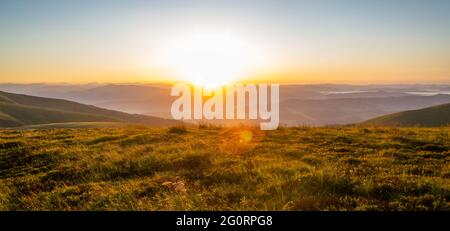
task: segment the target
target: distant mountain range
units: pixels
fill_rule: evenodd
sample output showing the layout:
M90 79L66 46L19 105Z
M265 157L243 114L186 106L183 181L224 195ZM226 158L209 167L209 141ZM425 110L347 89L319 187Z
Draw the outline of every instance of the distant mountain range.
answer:
M413 96L391 97L346 98L311 100L292 99L286 100L280 103L280 120L287 125L322 125L345 124L355 123L367 120L376 117L401 111L417 109L433 106L450 102L450 95L436 95L432 96Z
M38 97L4 92L0 91L0 127L13 127L30 125L56 123L77 122L114 122L140 124L152 126L163 126L179 124L179 121L172 120L143 115L132 114L100 108L95 106L87 105L66 100Z
M450 85L361 85L327 84L318 84L316 85L280 85L280 123L287 125L309 125L316 126L357 123L388 114L409 110L414 110L446 103L450 103ZM63 99L91 105L111 110L134 114L144 114L150 116L171 119L170 111L171 105L176 98L170 96L171 86L166 84L84 84L80 85L60 84L0 84L0 90L16 93L59 99Z
M404 111L375 118L367 121L361 124L377 125L400 126L420 126L425 127L450 125L450 104L445 104L417 110Z

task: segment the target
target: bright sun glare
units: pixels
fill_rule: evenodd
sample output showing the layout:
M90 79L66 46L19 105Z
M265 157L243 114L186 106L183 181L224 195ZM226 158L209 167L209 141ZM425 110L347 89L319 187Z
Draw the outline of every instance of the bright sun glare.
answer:
M258 58L258 53L251 49L251 45L243 39L235 34L225 31L203 30L197 30L190 33L180 35L171 41L167 42L164 53L161 57L164 64L174 71L182 79L193 84L209 88L215 88L236 81L243 76L256 64L255 62Z

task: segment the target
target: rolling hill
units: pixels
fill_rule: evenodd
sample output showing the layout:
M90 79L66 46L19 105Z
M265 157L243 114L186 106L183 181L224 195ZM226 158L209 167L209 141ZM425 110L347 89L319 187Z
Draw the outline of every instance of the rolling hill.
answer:
M337 211L364 210L395 211L430 210L450 211L450 127L437 128L341 127L323 127L319 128L293 127L269 131L264 131L250 127L189 127L185 129L161 128L150 128L139 126L129 126L118 128L82 128L66 129L0 130L0 210L35 211L95 211L136 210L140 211L171 210L183 211L196 210L204 211L241 210L314 210Z
M340 125L357 123L381 116L402 111L413 110L449 103L450 99L449 86L445 85L346 85L334 84L296 85L282 84L280 88L280 123L289 126L307 125L311 126ZM63 99L114 111L118 111L133 114L138 114L161 118L171 118L170 112L171 104L177 98L170 96L170 84L142 84L136 83L134 84L32 84L0 84L0 91L51 98ZM76 112L91 114L89 110ZM66 111L66 107L61 110ZM127 113L125 117L129 117Z
M130 114L78 103L72 101L57 99L39 97L3 92L0 91L0 127L14 127L28 125L55 123L78 122L117 122L141 124L152 126L163 126L180 124L180 122L173 120L163 119L155 117L135 114Z
M422 96L385 97L385 98L378 97L374 98L341 98L321 100L311 100L291 99L280 102L280 121L288 125L296 125L300 124L313 125L343 124L356 123L388 114L409 110L415 110L427 107L440 105L450 102L450 95L445 95Z
M369 120L362 124L379 125L407 126L419 126L423 127L442 126L450 124L450 103L417 110L413 110L400 112L379 117Z

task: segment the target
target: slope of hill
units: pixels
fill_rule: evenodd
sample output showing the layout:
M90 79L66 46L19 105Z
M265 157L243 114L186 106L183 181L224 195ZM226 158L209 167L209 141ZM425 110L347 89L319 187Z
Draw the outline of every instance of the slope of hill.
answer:
M280 102L280 121L289 125L305 124L312 125L341 124L356 123L387 114L408 110L414 110L426 107L434 106L450 102L450 95L436 95L432 96L413 96L377 98L343 98L320 100L305 100L293 99Z
M350 127L328 128L287 128L270 131L261 131L257 128L245 127L228 128L205 127L181 129L177 127L165 128L146 128L139 125L119 128L4 130L0 130L0 210L209 210L373 210L450 210L450 128L369 128Z
M99 115L78 113L63 111L54 110L22 105L18 104L14 104L0 103L0 109L2 113L8 116L6 124L0 124L1 126L10 127L25 125L38 124L53 123L76 122L101 121L114 121L118 122L119 120L110 117Z
M359 123L380 116L408 110L415 110L447 103L450 103L450 96L447 85L344 85L323 84L319 85L280 85L280 123L288 125L309 125L318 126L340 124ZM97 84L75 85L33 84L0 84L0 91L51 98L64 99L115 111L119 111L132 114L142 114L156 117L171 118L170 112L171 104L177 98L170 96L170 85L160 84L139 84ZM90 113L89 110L79 113Z
M376 125L384 125L407 126L444 126L450 124L450 104L445 104L417 110L406 111L387 115L375 118L364 122L365 124Z
M94 106L82 104L66 100L55 99L16 94L4 92L0 92L0 127L11 127L25 125L72 122L115 122L136 123L154 126L163 126L179 124L179 122L174 120L163 119L155 117L133 114L129 114L121 112L99 108Z

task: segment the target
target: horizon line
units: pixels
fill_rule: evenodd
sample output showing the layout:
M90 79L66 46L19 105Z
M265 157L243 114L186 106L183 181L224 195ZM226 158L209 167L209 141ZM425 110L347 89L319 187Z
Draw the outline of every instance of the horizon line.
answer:
M266 81L268 82L260 81L244 81L240 82L234 82L223 85L244 84L259 84L263 83L268 84L291 85L344 85L359 86L382 85L395 86L402 85L406 85L410 86L415 85L450 85L450 82L430 82L400 83L402 82L396 83L383 82L377 83L376 82L370 83L344 82L302 82L304 83L296 82L282 82ZM54 82L50 81L48 82L0 82L1 85L7 85L5 84L16 85L40 85L38 84L47 85L148 85L152 84L163 85L173 85L179 83L184 83L193 84L186 81L128 81L117 81L85 82Z

